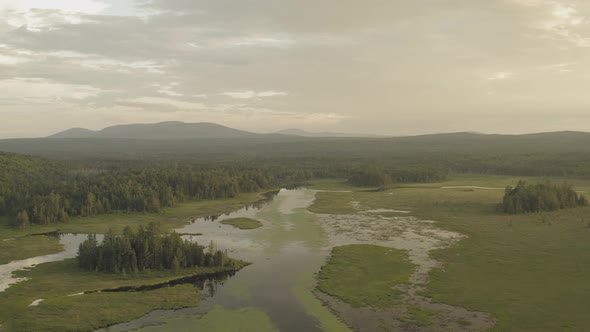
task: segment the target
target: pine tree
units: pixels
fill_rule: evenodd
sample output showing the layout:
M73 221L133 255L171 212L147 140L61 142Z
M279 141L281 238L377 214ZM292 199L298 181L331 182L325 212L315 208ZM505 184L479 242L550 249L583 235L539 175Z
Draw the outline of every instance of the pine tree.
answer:
M17 214L17 225L21 228L26 228L28 225L29 227L29 218L28 214L26 210L23 210Z

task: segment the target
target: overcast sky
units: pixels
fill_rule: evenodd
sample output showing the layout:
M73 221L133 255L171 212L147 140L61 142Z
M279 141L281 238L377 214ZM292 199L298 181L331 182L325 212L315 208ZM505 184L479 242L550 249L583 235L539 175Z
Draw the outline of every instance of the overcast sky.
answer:
M211 122L263 133L293 127L309 130L404 135L440 132L473 131L492 133L519 133L565 130L590 131L590 1L516 0L319 0L0 0L0 137L22 137L43 136L72 127L98 129L115 124L176 120L188 122Z

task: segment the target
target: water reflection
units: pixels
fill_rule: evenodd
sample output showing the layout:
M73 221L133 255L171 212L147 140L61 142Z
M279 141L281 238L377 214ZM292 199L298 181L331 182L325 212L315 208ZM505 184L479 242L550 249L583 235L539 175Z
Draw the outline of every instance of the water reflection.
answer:
M212 222L241 217L245 215L252 215L251 211L257 212L263 208L273 200L277 192L272 192L272 194L266 194L264 199L259 200L253 203L251 203L236 211L220 215L214 215L206 216L201 218L193 219L190 224L193 224L204 221ZM181 232L182 229L177 231Z
M204 234L197 240L201 243L207 243L211 240L217 243L218 247L228 249L230 256L254 263L239 272L236 277L223 282L204 284L203 294L208 295L200 302L198 307L178 310L157 310L142 317L126 323L110 327L107 331L123 331L146 328L151 331L170 331L172 327L166 324L171 321L186 327L186 330L198 330L203 327L200 318L214 308L220 306L227 310L237 310L243 308L256 308L265 312L279 331L303 331L310 332L322 330L317 318L309 314L298 296L309 293L314 287L313 275L324 262L328 252L321 226L317 223L316 216L305 209L315 200L315 191L304 190L282 190L272 202L241 209L235 212L217 217L216 221L240 217L252 218L262 222L264 226L258 229L245 231L217 222L211 222L211 218L201 218L176 231L183 233L199 232ZM221 327L225 322L219 322Z
M235 275L237 271L226 271L203 275L196 275L179 278L157 284L117 287L119 288L106 289L90 291L85 292L84 294L102 293L144 291L151 291L163 288L176 286L179 285L189 284L194 286L200 290L206 290L209 296L213 297L218 288L219 285L223 285L227 280Z

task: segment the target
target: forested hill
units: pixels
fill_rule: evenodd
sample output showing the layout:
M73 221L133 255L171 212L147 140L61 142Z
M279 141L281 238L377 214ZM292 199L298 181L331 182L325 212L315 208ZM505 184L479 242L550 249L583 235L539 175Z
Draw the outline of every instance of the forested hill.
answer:
M197 156L207 160L216 158L233 159L237 157L311 157L350 158L384 158L393 157L447 155L470 155L513 154L522 155L539 154L590 153L590 133L576 132L562 132L520 135L489 135L469 133L442 134L408 137L380 138L316 138L271 134L258 134L245 132L212 124L163 123L154 125L134 125L110 127L98 132L91 132L80 129L70 130L48 138L0 140L0 151L55 157L80 158L104 158L109 159L114 156L145 157L167 155Z
M320 138L320 137L327 138L346 137L350 137L363 138L361 137L369 138L388 137L384 135L366 134L345 133L337 132L313 132L292 128L289 129L281 130L275 132L275 134L287 135L305 137L313 137Z
M195 123L173 122L163 122L152 124L141 124L119 125L105 128L98 131L94 131L82 128L74 128L49 136L49 138L99 138L122 139L187 139L238 138L264 136L264 135L235 129L212 123Z

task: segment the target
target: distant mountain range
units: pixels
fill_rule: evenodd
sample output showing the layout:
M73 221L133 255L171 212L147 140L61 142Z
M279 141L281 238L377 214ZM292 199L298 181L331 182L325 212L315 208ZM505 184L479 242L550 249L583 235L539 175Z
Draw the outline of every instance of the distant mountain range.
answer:
M305 137L370 137L374 138L383 136L364 134L356 134L329 132L310 132L298 129L288 129L279 131L269 134L261 134L235 129L212 123L161 122L153 124L140 124L118 125L105 128L97 131L81 128L74 128L49 136L49 138L106 138L129 139L190 139L209 138L213 139L218 138L243 138L264 137L276 135Z
M310 137L319 137L317 138L324 137L324 138L331 137L368 137L373 138L382 137L386 137L386 136L366 134L353 134L349 133L329 132L310 132L299 129L292 128L290 129L281 130L274 133L276 134L289 135L293 136Z
M425 158L454 154L471 155L485 155L490 158L508 154L534 157L543 154L581 154L590 159L590 133L569 131L516 135L481 134L468 132L399 137L383 137L336 133L315 133L294 129L290 129L268 134L261 134L235 129L212 123L163 122L154 124L135 124L114 126L96 131L79 128L70 129L45 138L11 139L0 140L0 151L69 158L85 157L96 158L130 155L153 156L180 156L184 158L210 160L214 158L225 160L233 160L238 157L255 158L287 157L350 158L397 158L401 160L419 155Z
M74 128L49 136L49 138L103 138L126 139L153 139L157 140L166 139L193 139L208 138L212 139L221 138L236 138L253 137L262 135L245 131L235 129L212 123L195 123L173 122L162 122L153 124L138 124L120 125L108 127L101 130L95 131L82 128Z

